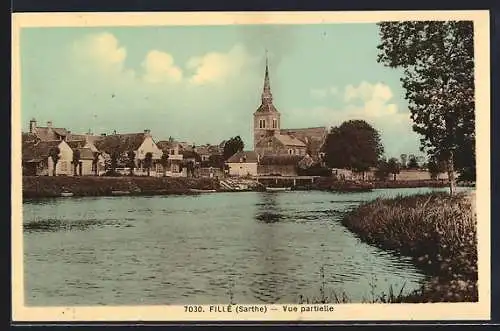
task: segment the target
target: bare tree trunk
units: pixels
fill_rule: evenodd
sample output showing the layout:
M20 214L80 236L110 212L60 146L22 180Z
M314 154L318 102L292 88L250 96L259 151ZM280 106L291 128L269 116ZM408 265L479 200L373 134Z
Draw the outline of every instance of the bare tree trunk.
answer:
M451 150L450 155L447 161L447 168L449 184L450 191L450 195L454 195L455 193L455 170L454 172L453 150L452 152Z

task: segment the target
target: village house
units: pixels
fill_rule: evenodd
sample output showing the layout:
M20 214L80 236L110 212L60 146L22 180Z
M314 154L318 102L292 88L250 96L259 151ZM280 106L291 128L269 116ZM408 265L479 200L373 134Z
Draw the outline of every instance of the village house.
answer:
M77 168L77 175L83 176L92 175L97 175L104 171L105 161L104 157L99 154L95 146L92 143L92 147L96 150L95 151L89 147L89 143L84 140L72 140L67 142L73 152L73 157L77 151L79 154L79 164Z
M52 121L48 121L45 127L37 125L37 121L34 118L29 121L29 133L32 134L42 141L48 141L65 140L70 133L67 129L61 128L53 127Z
M181 152L181 145L172 138L166 141L158 141L157 145L163 152L168 154L168 161L167 168L163 170L166 176L179 177L183 177L187 176L186 170L183 171L182 167L183 159L183 155Z
M228 168L228 174L231 176L238 176L242 177L249 176L257 176L258 159L258 155L253 151L241 151L236 153L227 160L226 164Z
M119 168L114 170L128 174L130 170L128 166L129 160L129 152L134 152L134 175L147 175L147 170L145 167L145 160L148 153L152 154L152 164L150 170L150 176L156 176L161 174L161 168L159 161L163 153L161 149L157 146L151 135L150 130L145 130L141 133L114 134L108 135L104 134L94 141L95 146L103 155L109 164L113 154L117 153L119 157L117 161Z
M73 176L73 170L72 164L73 158L73 152L70 146L63 140L59 140L43 141L35 135L31 133L22 133L22 165L23 175L34 176L54 176L54 161L51 155L58 155L58 159L55 165L55 175L62 175ZM60 154L54 154L57 150Z
M195 146L194 152L195 151L199 156L200 154L201 162L207 162L209 161L211 156L218 155L222 155L223 153L223 148L221 151L221 148L217 145L205 144L207 145Z

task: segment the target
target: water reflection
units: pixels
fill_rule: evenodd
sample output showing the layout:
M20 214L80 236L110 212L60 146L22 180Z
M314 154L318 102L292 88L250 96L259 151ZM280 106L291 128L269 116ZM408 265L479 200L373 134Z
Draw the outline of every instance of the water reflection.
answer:
M259 221L265 223L273 223L278 222L284 218L282 211L279 207L277 201L278 194L274 193L261 193L260 201L257 205L257 215L254 217Z
M340 214L359 200L371 199L386 191L367 194L337 195L326 192L254 192L174 197L115 197L111 198L59 199L50 203L27 203L23 204L25 293L27 305L161 304L228 303L228 282L234 280L233 292L236 303L243 304L270 303L296 303L299 295L318 296L320 266L324 267L327 287L346 291L353 301L360 300L370 289L367 279L373 274L378 277L377 286L387 289L389 284L398 284L409 278L408 291L417 287L422 274L407 261L362 243L339 222ZM89 286L95 287L91 292Z
M286 240L286 234L281 231L281 227L276 224L285 218L283 211L279 205L278 199L279 195L272 193L262 193L257 204L257 213L256 218L258 222L266 223L268 226L258 226L255 233L257 239L256 243L259 248L259 252L256 263L252 276L253 280L250 285L250 290L255 299L259 302L270 303L274 303L279 301L283 295L285 284L291 282L287 275L284 271L288 269L288 261L287 252L282 248L283 244L283 240Z

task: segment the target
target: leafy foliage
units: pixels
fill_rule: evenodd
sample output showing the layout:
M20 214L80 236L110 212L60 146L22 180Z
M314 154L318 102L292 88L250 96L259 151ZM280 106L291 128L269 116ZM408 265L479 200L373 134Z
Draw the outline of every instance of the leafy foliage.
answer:
M150 174L150 170L152 166L153 162L153 156L151 152L147 152L145 155L144 162L144 166L147 170L148 177Z
M207 166L216 168L223 169L224 167L224 156L219 154L212 154L211 156L210 154L207 164Z
M407 167L410 169L418 169L419 167L419 165L417 159L414 155L411 155L408 162Z
M166 171L169 163L169 155L167 151L164 151L160 159L160 163L162 166L163 170L163 174L164 176L166 175Z
M127 165L130 169L130 175L133 175L135 166L135 152L133 151L128 151L127 154Z
M79 149L75 149L73 152L73 157L72 161L74 173L75 177L77 174L77 170L80 165L81 154Z
M231 156L238 152L243 151L244 148L244 144L240 136L236 136L236 137L231 138L227 141L224 143L224 147L223 152L224 160L228 160Z
M378 164L377 168L374 174L377 179L383 181L385 181L387 178L390 172L389 171L388 163L384 160L380 160Z
M399 161L395 158L390 158L388 162L387 163L387 168L389 173L393 175L393 180L396 180L396 175L400 173L400 169L401 167Z
M49 157L52 159L53 163L53 176L56 176L56 166L60 158L60 150L58 147L54 147L49 150Z
M450 184L450 193L454 193L454 169L475 168L475 111L474 88L474 56L473 23L469 21L408 21L404 22L385 22L379 23L381 42L377 47L380 51L377 61L389 67L403 69L402 83L406 93L405 97L409 102L409 107L414 124L412 129L421 135L421 150L440 160L446 160Z
M379 132L364 120L350 120L343 123L338 127L333 127L327 137L324 151L325 153L325 160L328 166L334 168L344 168L351 169L358 172L366 171L371 167L377 166L378 162L384 151Z
M437 179L438 175L446 170L446 166L445 162L434 159L436 158L431 158L428 163L427 165L428 171L432 179Z

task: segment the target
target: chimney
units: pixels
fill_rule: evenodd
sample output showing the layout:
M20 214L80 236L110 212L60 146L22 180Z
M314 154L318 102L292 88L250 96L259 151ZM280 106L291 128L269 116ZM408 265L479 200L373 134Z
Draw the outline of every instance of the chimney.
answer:
M35 118L33 118L30 120L29 127L29 132L31 133L35 133L36 129L37 123Z
M52 121L48 121L47 123L47 127L50 128L52 128Z

